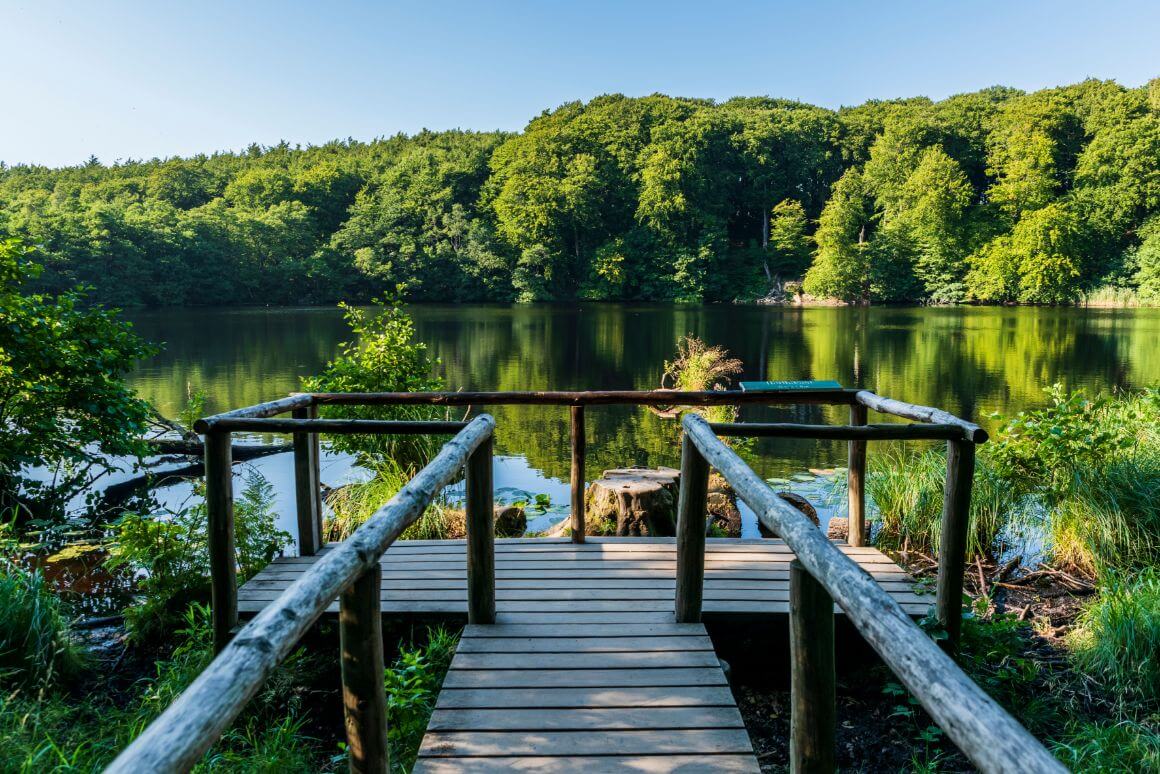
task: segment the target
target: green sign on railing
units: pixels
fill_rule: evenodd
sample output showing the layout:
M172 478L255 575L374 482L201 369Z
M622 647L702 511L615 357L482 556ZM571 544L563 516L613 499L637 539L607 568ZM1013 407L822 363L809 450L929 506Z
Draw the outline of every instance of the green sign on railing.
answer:
M749 392L760 391L784 391L841 389L841 384L834 380L806 380L802 381L746 381L740 382L741 390Z

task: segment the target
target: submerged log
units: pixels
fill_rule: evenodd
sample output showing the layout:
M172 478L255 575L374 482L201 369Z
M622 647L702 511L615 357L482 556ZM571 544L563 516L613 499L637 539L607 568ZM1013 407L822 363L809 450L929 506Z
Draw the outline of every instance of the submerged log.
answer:
M586 496L586 533L592 535L641 536L675 536L677 495L679 471L669 468L621 468L604 471L603 477L589 485Z

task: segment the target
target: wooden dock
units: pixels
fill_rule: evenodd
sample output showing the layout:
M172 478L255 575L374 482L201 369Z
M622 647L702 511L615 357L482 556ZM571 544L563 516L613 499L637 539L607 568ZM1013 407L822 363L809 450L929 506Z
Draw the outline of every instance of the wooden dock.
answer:
M757 764L741 717L703 624L674 624L676 546L673 538L591 538L581 545L564 538L496 540L497 624L466 626L419 752L416 773L497 771L592 772L758 771ZM708 539L706 550L703 617L708 618L788 616L790 549L780 540ZM381 605L384 616L435 615L466 616L466 544L461 541L398 541L382 557ZM877 549L837 544L913 616L927 613L934 597L916 594L912 578ZM253 615L273 600L333 546L314 556L279 558L239 590L239 613Z
M673 619L677 547L673 538L590 538L581 545L566 539L522 538L495 540L497 623L546 624L671 623ZM703 610L705 618L788 614L790 549L780 540L707 539ZM382 609L384 616L425 615L466 616L466 576L465 541L399 541L382 556ZM910 575L875 548L835 544L872 576L910 615L924 616L935 601L933 595L917 595ZM275 560L238 591L238 610L245 616L260 611L336 544L331 544L312 557L283 557ZM337 613L336 602L327 611Z

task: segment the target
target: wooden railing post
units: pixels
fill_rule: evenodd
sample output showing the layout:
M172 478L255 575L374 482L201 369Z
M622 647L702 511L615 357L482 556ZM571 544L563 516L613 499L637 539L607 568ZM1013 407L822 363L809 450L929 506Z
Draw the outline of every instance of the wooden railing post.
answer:
M572 454L571 465L571 538L574 543L583 543L585 539L586 520L585 507L585 463L586 445L584 411L584 405L571 406L571 450Z
M320 454L319 437L317 433L295 432L293 436L298 538L299 555L312 557L323 544L321 489L319 480ZM319 415L316 405L293 410L292 415L295 419L315 419Z
M339 622L344 713L349 765L352 774L387 774L390 768L387 735L387 708L384 684L384 664L381 613L381 565L376 563L356 579L340 596Z
M211 579L211 594L214 652L218 653L228 644L232 631L237 623L237 586L234 529L233 487L231 436L229 432L210 431L204 435L207 525Z
M708 477L709 467L703 455L689 436L685 433L682 437L681 469L677 509L678 513L676 531L677 569L675 605L675 615L677 623L695 623L701 620L704 574Z
M791 718L790 771L797 773L826 773L835 771L836 717L834 629L833 600L821 584L795 558L790 565Z
M965 440L952 440L947 443L947 465L938 564L937 589L937 615L939 623L948 635L948 643L952 651L957 650L961 631L963 578L970 517L970 507L975 461L975 444Z
M468 616L469 624L491 624L495 622L496 611L493 484L492 465L493 438L489 435L467 459L466 472L466 509Z
M848 530L847 543L852 546L861 546L865 544L865 497L864 490L865 484L867 443L863 440L849 440L847 477L848 481ZM853 403L850 407L850 425L867 425L867 407Z

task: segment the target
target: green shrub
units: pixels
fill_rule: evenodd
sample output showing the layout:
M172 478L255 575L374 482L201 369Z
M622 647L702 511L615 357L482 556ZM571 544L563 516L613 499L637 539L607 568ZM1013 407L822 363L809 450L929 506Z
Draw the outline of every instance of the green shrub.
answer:
M0 557L0 682L39 687L44 687L76 673L83 665L82 653L70 639L67 622L59 599L48 587L41 572L25 570L6 558Z
M140 601L125 611L127 625L138 640L167 631L175 619L193 602L208 599L209 589L208 528L206 507L203 499L194 505L174 513L157 515L125 514L115 523L107 566L114 571L125 570L136 575ZM243 582L257 573L291 542L291 535L276 528L273 488L261 474L251 469L246 473L244 486L235 501L234 513L235 547L240 578Z
M1138 699L1148 703L1160 702L1160 569L1150 568L1131 579L1108 577L1102 584L1100 595L1081 615L1069 641L1079 667L1125 699Z
M396 302L381 302L373 316L351 306L342 305L347 323L357 338L343 345L338 357L329 362L321 374L304 380L304 390L312 392L414 392L442 390L443 382L431 374L436 364L428 357L426 344L414 341L414 323ZM421 467L437 453L444 439L427 435L337 435L328 439L334 449L356 455L362 465L375 466L391 459L404 470ZM446 414L431 406L325 406L322 411L325 417L388 420L427 420L439 418Z
M1067 393L1060 384L1045 389L1051 403L1046 408L1023 411L1008 420L997 434L995 441L986 447L998 472L1025 491L1045 495L1050 502L1055 502L1068 494L1077 472L1095 469L1130 455L1140 448L1156 445L1156 425L1160 420L1160 391L1153 389L1132 395L1106 396L1088 399L1083 390Z
M874 505L881 528L876 537L877 545L896 549L906 545L913 550L936 551L940 540L946 468L945 452L930 449L919 452L902 445L897 445L868 456L867 491ZM1019 499L1008 484L993 468L984 454L977 457L971 504L967 551L969 557L988 555L993 548L997 537L1019 507Z
M443 680L457 646L459 635L438 627L428 630L425 645L401 648L398 659L385 671L385 685L388 703L388 732L392 769L401 772L409 772L413 765L431 713L434 708Z

